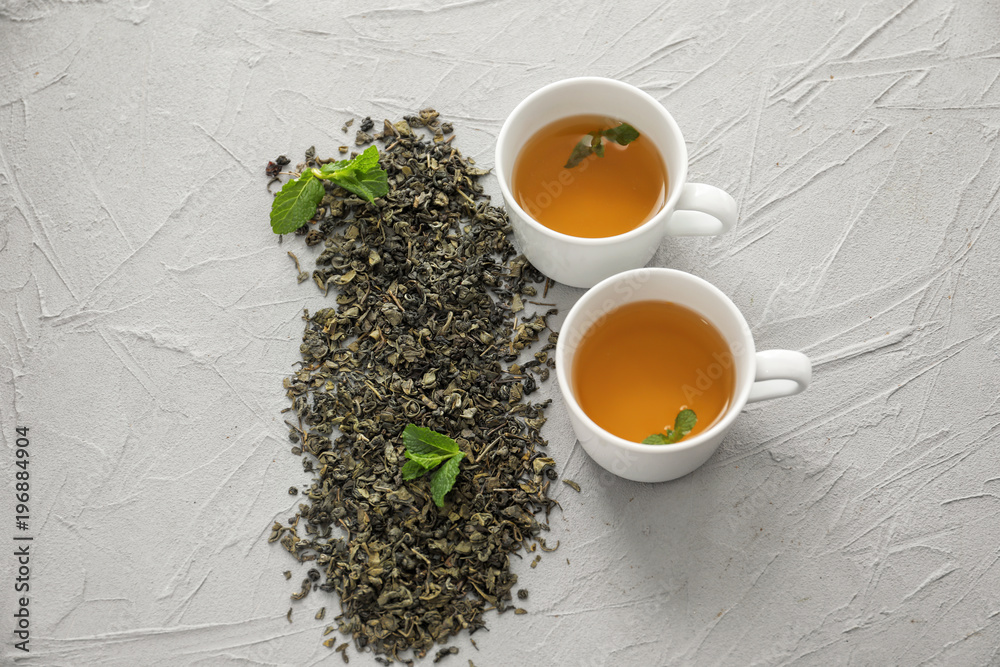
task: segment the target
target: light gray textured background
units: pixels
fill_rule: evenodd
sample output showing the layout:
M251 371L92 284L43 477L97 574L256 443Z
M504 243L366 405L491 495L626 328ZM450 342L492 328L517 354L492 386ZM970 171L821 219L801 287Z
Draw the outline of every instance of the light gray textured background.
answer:
M583 73L621 78L661 99L683 128L691 155L691 179L727 188L741 205L738 227L726 238L668 240L653 263L694 272L723 288L746 314L761 348L802 349L815 361L814 385L802 396L751 406L708 465L677 482L645 486L604 475L576 445L558 401L545 428L561 472L584 487L580 495L559 484L552 538L562 544L533 570L516 561L531 615L488 615L489 631L455 640L461 652L441 665L634 665L731 664L1000 665L1000 469L996 447L1000 430L1000 218L1000 5L989 0L802 2L527 3L494 0L327 3L249 0L218 2L0 0L0 526L0 555L12 552L14 427L31 428L31 652L24 665L340 665L323 645L315 593L284 618L302 571L285 551L266 542L270 522L294 512L288 486L307 482L285 436L281 380L298 357L301 310L325 305L311 281L298 285L289 259L268 228L264 164L282 152L299 159L309 145L328 155L344 140L339 127L350 117L394 118L432 105L456 125L456 146L488 167L501 121L519 100L545 83ZM12 661L13 557L0 557L0 657ZM566 311L582 291L560 287L550 294ZM375 664L352 649L351 665Z

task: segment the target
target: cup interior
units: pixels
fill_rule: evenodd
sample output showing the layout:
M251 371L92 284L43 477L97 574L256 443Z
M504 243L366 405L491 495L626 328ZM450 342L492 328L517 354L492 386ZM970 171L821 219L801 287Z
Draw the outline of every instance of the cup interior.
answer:
M624 272L608 278L592 288L574 305L562 327L556 352L556 366L561 388L569 409L592 428L598 430L607 438L625 446L645 449L652 448L694 447L728 427L744 406L754 380L755 366L755 350L749 326L738 309L729 298L711 283L685 272L662 268L644 268ZM587 331L606 314L625 304L644 300L669 301L686 307L700 314L717 328L727 343L733 356L735 376L734 391L728 410L709 429L694 437L669 446L634 443L607 432L590 419L579 405L574 395L574 369L575 353Z
M656 223L675 207L681 188L686 180L687 162L687 151L677 124L663 106L651 96L637 88L619 81L596 77L581 77L557 82L540 89L521 102L505 121L497 141L495 171L508 206L514 206L521 217L546 230L516 203L510 188L514 166L518 153L530 137L546 125L565 117L584 114L595 114L613 117L629 123L653 142L664 160L668 175L667 197L660 213L644 223L640 228Z

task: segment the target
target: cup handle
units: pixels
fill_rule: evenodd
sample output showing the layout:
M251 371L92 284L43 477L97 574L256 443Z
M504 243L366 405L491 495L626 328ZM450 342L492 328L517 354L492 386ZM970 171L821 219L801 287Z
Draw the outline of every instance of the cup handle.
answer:
M811 363L807 356L799 352L787 350L769 350L756 353L756 376L747 401L748 403L793 395L803 392L810 383L812 374Z
M737 218L737 205L732 196L720 189L710 185L698 183L686 183L683 188L675 210L667 222L666 233L671 236L709 236L724 233L733 227Z

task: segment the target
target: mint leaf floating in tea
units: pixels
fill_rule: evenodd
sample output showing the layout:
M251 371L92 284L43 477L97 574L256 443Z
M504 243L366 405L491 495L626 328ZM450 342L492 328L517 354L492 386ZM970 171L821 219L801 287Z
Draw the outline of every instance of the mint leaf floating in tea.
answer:
M696 413L690 409L684 409L679 412L675 420L673 429L666 429L666 433L658 433L652 434L643 440L641 444L651 444L656 445L676 443L688 434L694 427L697 421Z
M430 486L433 500L437 506L444 507L444 498L453 487L459 471L459 463L464 456L455 441L444 435L427 428L417 426L411 423L407 425L402 434L402 438L406 447L405 454L407 460L402 469L403 478L409 480L419 477L440 465L432 477Z
M564 168L573 168L592 153L603 159L605 151L602 137L624 146L638 138L639 134L635 128L626 123L622 123L615 127L604 130L590 132L582 138L574 148Z
M372 204L375 198L385 196L388 191L387 174L379 165L379 154L376 146L370 146L363 153L354 158L325 164L320 169L312 168L306 169L300 176L287 182L274 198L270 217L272 229L276 234L284 234L292 232L304 225L316 214L316 210L326 191L319 180L327 180L357 195Z
M564 166L566 168L572 168L578 165L584 159L595 152L595 144L600 147L603 153L603 146L601 143L601 135L599 131L594 131L587 134L577 143L572 152L568 161Z
M639 138L639 132L633 127L626 123L622 123L617 126L603 131L603 136L609 140L624 146Z

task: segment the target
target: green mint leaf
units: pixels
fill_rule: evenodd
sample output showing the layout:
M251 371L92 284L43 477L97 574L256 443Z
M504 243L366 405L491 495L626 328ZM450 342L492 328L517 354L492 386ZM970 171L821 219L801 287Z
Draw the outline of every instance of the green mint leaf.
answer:
M371 145L362 153L358 157L354 159L354 167L360 171L365 172L379 167L379 152L375 146Z
M320 167L320 176L326 179L336 172L349 168L367 171L378 166L378 149L374 146L369 146L364 152L354 158L327 163Z
M338 185L364 199L370 203L374 203L374 199L379 196L383 196L388 190L387 179L384 171L382 172L381 183L377 182L377 177L373 180L365 180L352 170L343 170L330 179ZM378 189L380 185L384 185L384 190L373 189L373 186Z
M319 177L328 180L361 197L370 203L374 203L375 198L384 196L388 191L387 173L381 169L378 162L379 154L376 146L370 146L364 152L352 160L340 161L323 165L319 172Z
M460 452L447 460L432 476L430 485L432 497L435 503L439 507L443 507L444 503L444 497L453 487L459 471L459 464L465 453Z
M451 456L460 453L459 447L456 442L450 438L427 428L417 426L411 423L407 425L402 434L402 438L408 453L420 455L435 455L441 457Z
M406 458L415 462L425 468L429 470L439 465L452 455L451 454L443 455L417 453L407 450L405 453Z
M429 468L423 466L415 460L407 460L402 467L402 478L405 480L411 480L421 476L428 472Z
M277 234L286 234L294 231L308 222L315 214L317 206L324 194L324 188L316 179L314 173L310 170L306 170L299 178L286 182L273 201L270 219L273 232Z
M622 123L616 127L602 131L603 136L609 140L624 146L638 138L639 134L637 130L629 124Z
M593 148L590 135L587 135L579 141L574 148L567 162L563 167L568 169L576 166L593 152Z
M601 137L605 137L609 140L624 146L638 138L639 134L635 128L626 123L622 123L615 127L604 130L590 132L575 146L564 168L573 168L591 154L596 154L599 158L603 158L605 154L605 148Z
M641 444L651 444L655 445L670 444L676 443L686 436L694 427L697 421L696 413L690 409L684 409L679 412L675 420L673 429L666 429L666 433L658 433L652 434L643 440Z
M674 423L674 431L680 435L676 438L679 440L688 434L694 427L697 422L697 418L695 412L690 409L684 409L679 412Z

